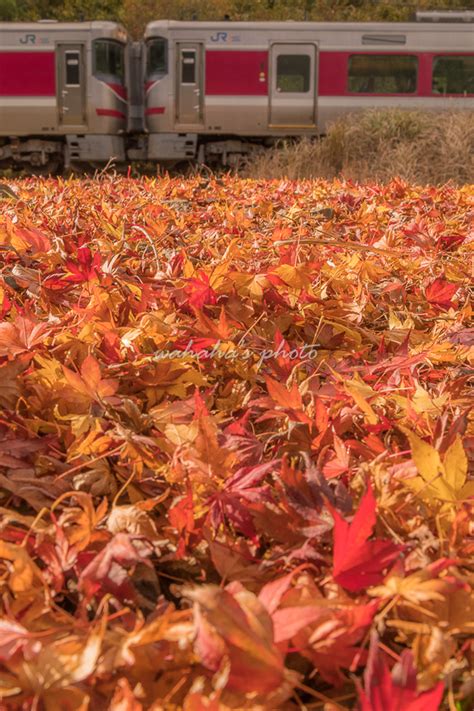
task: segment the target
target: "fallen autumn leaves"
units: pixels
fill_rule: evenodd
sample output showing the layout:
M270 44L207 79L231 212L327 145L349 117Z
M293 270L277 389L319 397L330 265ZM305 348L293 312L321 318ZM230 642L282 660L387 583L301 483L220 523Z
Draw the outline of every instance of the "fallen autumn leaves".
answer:
M385 187L337 182L253 182L229 178L134 180L106 177L99 181L25 180L15 184L20 200L2 205L0 216L0 463L1 709L134 711L316 708L376 710L468 709L471 702L474 618L472 428L469 376L474 342L470 296L474 200L472 188L418 188L396 181Z

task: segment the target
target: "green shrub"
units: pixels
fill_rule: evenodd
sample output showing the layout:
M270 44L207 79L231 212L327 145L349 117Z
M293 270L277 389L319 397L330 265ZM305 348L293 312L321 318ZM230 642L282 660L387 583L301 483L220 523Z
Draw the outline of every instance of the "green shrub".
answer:
M18 10L16 0L0 0L0 21L13 21L17 19Z

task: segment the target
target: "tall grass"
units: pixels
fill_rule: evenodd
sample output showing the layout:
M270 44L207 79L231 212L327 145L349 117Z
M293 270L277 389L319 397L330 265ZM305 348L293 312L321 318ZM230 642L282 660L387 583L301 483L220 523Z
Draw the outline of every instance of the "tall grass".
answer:
M397 176L412 182L440 184L450 181L458 184L474 183L474 111L432 112L415 110L391 109L387 110L371 110L347 115L331 124L324 139L304 138L296 142L282 141L279 145L254 159L244 167L243 172L247 177L272 178L287 177L293 179L320 177L330 178L340 176L359 181L374 180L387 181Z

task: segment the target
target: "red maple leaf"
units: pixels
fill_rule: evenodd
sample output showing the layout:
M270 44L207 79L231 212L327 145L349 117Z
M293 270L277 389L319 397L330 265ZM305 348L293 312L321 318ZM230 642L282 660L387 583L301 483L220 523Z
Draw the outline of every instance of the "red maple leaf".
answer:
M188 298L189 305L199 310L204 306L216 304L217 298L215 291L210 285L209 277L207 273L202 270L198 272L197 277L190 278L184 290Z
M446 251L455 249L459 246L466 240L467 236L466 234L456 233L441 235L437 242L437 246L441 249Z
M351 524L344 520L337 511L328 505L334 519L334 543L333 576L335 581L348 590L355 592L376 584L382 580L385 569L394 562L403 547L394 544L390 541L377 539L372 541L368 540L373 531L376 521L376 503L370 483Z
M109 593L121 601L129 601L134 599L135 595L133 586L130 580L131 576L130 571L138 562L148 564L147 558L151 555L152 547L147 541L137 536L133 536L120 532L113 537L98 554L93 557L82 570L79 579L79 589L84 592L85 598L90 599L99 592L102 594ZM83 554L82 558L86 561L87 557Z
M439 707L443 693L443 685L441 681L431 689L417 694L416 671L413 664L413 656L410 650L404 650L400 656L400 660L393 668L391 673L381 654L376 633L373 633L368 657L368 661L364 676L364 689L359 688L360 711L436 711Z
M87 282L93 279L97 278L101 263L100 255L97 252L94 256L88 247L79 247L77 250L77 261L71 260L67 260L65 265L68 273L64 278L65 281L77 283Z
M17 240L23 243L23 248L29 250L33 253L48 253L51 249L51 241L47 236L35 227L15 227L14 233Z
M7 295L4 291L3 294L0 294L0 319L2 319L7 315L10 310L12 303Z
M450 308L452 304L451 300L458 289L458 285L447 281L442 277L438 277L426 288L425 293L426 298L429 303L445 308Z
M252 511L252 505L264 501L270 500L268 487L260 484L261 480L274 468L279 460L274 460L255 466L243 466L227 480L223 490L213 495L210 499L210 519L215 529L227 519L248 538L257 542L256 530L253 522Z
M194 530L195 526L194 511L194 505L193 501L192 490L188 487L187 494L174 504L168 511L168 517L170 524L179 532L179 538L178 547L175 556L179 559L184 557L189 540L190 535Z

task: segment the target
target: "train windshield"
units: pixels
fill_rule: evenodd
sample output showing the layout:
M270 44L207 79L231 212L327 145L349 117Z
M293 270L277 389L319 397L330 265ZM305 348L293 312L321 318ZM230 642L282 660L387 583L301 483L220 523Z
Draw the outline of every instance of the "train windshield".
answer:
M94 72L95 76L112 79L120 83L124 83L124 65L124 45L114 40L101 39L94 42L94 58L95 68Z
M147 41L147 78L157 78L166 74L168 70L168 55L167 40L164 38L157 37Z

